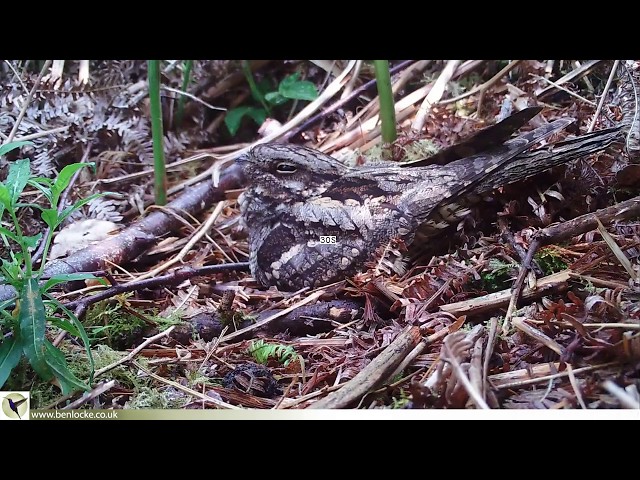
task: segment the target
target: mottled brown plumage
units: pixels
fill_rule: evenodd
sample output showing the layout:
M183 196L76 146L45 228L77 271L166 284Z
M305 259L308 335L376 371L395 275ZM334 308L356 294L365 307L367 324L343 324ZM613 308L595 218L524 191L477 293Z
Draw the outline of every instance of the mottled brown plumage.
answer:
M315 287L340 280L365 268L365 262L372 259L376 250L396 237L410 245L418 231L427 236L434 234L467 212L457 204L467 195L483 193L477 187L487 184L486 179L491 176L499 177L500 167L538 141L565 127L573 119L561 119L531 131L484 152L456 160L446 165L403 167L393 162L379 162L365 167L350 167L325 154L305 147L283 144L258 145L238 160L250 185L240 198L241 214L249 233L250 263L253 276L264 286L276 285L284 290ZM321 237L335 237L335 244L321 243ZM545 165L540 165L539 171L545 170Z

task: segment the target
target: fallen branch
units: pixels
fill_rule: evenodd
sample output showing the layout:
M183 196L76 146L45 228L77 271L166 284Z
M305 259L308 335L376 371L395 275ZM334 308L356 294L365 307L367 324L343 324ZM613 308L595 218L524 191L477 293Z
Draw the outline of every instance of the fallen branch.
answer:
M177 285L193 277L210 275L224 271L232 270L249 271L249 266L248 262L241 262L206 266L196 268L188 267L184 267L177 269L170 273L159 277L137 280L124 284L113 285L112 287L90 296L65 304L65 308L76 309L75 314L80 319L88 307L88 306L122 293L135 291L160 286Z
M326 408L328 409L345 408L355 402L369 391L376 388L392 374L400 363L421 341L420 327L410 326L404 329L387 348L353 378L338 390L328 395L324 398L313 404L307 408L318 409Z
M251 325L224 336L220 339L219 343L225 342L242 335L248 332L264 326L275 319L285 315L299 307L307 304L315 300L326 292L323 290L318 290L295 304Z
M567 371L561 372L557 372L560 367L560 362L550 363L551 364L534 365L525 369L521 369L509 372L491 375L489 378L491 385L494 389L499 389L516 388L559 378L565 377L569 375ZM572 370L574 374L582 373L619 364L619 362L610 362L608 363L584 367Z
M137 257L169 232L176 230L183 225L177 215L171 215L161 210L155 210L142 219L103 241L78 251L68 258L54 260L48 263L44 271L44 276L49 277L54 275L81 272L90 272L109 269L112 264L123 265ZM217 188L213 186L212 180L206 181L186 190L177 198L163 208L168 210L195 215L211 207L214 203L225 199L225 190L239 189L243 179L239 166L233 165L226 169L221 177ZM3 284L0 288L0 301L4 301L16 296L16 290L11 286Z
M485 295L481 297L471 299L440 306L439 309L457 316L464 315L477 315L493 311L507 306L511 295L511 289L506 289L501 291ZM563 291L568 288L568 281L570 277L570 270L565 270L543 278L539 280L535 289L525 288L522 296L524 300L532 300L548 294Z

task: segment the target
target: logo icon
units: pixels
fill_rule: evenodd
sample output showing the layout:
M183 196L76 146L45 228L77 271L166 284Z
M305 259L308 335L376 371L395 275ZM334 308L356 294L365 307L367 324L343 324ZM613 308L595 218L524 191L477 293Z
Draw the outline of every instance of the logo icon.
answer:
M29 420L29 392L0 392L0 420Z

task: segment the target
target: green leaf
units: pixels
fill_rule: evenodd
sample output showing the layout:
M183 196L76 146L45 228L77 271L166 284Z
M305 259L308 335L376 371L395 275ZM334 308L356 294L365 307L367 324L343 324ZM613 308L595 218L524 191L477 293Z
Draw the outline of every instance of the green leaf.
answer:
M70 321L64 318L54 317L48 317L48 320L52 326L59 328L66 331L72 335L79 337L80 333Z
M60 194L64 191L69 184L73 176L76 172L82 168L94 165L90 163L75 163L66 166L62 169L56 179L54 184L51 189L52 193L52 206L57 206Z
M257 87L260 93L263 97L268 93L274 90L275 86L274 82L269 78L264 78L257 82L256 83ZM259 101L261 100L257 99L255 100Z
M62 352L45 339L46 353L46 360L49 366L54 373L60 384L63 395L66 395L72 393L77 390L90 390L89 386L85 384L79 379L68 369L66 360Z
M9 189L9 192L11 200L11 205L17 203L19 197L27 183L31 175L29 159L21 159L12 163L9 168L9 172L5 183Z
M13 232L4 227L0 227L0 235L4 235L9 238L20 244L21 239Z
M253 119L257 125L261 125L265 122L267 113L262 109L254 109L247 112L247 115Z
M53 185L54 184L54 180L49 178L43 177L33 177L29 180L28 184L33 186L38 189L38 186L42 187L46 187L50 189Z
M95 368L95 363L92 354L90 341L82 323L73 312L49 295L47 296L55 306L62 310L73 323L75 326L76 333L71 332L71 330L66 330L75 335L81 338L85 346L90 366L90 373L89 384L93 383Z
M311 101L316 99L318 96L318 92L315 86L312 82L298 80L300 74L296 72L282 80L279 86L278 92L285 98Z
M1 183L0 184L0 206L2 206L2 210L3 212L4 208L12 209L11 195L9 190L7 186L5 184Z
M5 144L1 146L0 147L0 156L4 155L9 152L17 148L19 148L26 145L33 145L33 142L27 141L15 141L17 142L13 142Z
M25 203L19 202L14 205L14 209L16 210L20 208L32 208L41 211L45 210L42 206L34 203Z
M42 233L38 233L37 235L31 236L23 236L22 238L22 242L30 249L34 249L38 246L39 242L42 237Z
M52 196L51 189L53 185L53 181L49 179L45 178L32 178L28 181L28 185L32 186L38 190L43 194L50 204L52 204Z
M0 268L2 271L6 281L18 289L22 287L23 282L21 278L22 274L22 271L18 262L13 262L3 259Z
M18 363L21 357L22 351L22 345L19 337L15 335L15 331L13 337L5 338L0 346L0 388L3 386L13 369Z
M69 215L94 199L98 197L101 197L109 194L109 192L103 192L101 193L97 193L90 196L82 199L78 201L73 205L66 208L60 212L58 220L58 224L64 222Z
M88 279L98 279L102 281L106 286L107 284L106 280L91 273L87 273L79 272L80 273L61 274L55 275L48 279L41 288L42 292L47 292L53 287L61 283Z
M274 105L280 105L288 101L288 99L284 97L278 92L270 92L265 95L265 100Z
M241 106L227 111L225 118L225 123L229 131L232 136L236 134L240 126L243 116L250 116L258 125L262 124L266 118L267 113L264 109L250 106Z
M47 209L43 209L41 215L42 219L47 225L47 226L53 230L58 226L61 221L59 218L57 210L54 208Z
M45 331L46 317L44 305L40 292L37 280L33 278L29 278L24 284L20 294L19 302L20 310L18 319L20 324L20 333L23 340L23 350L33 368L44 381L48 381L52 378L53 374L46 361L44 344L45 338Z

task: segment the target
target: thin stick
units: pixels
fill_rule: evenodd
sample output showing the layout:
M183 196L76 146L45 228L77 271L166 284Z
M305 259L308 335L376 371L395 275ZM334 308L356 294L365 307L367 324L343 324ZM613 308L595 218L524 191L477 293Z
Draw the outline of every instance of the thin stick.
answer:
M522 380L517 380L512 382L499 384L493 388L502 389L521 387L533 384L568 376L568 371L560 372L560 373ZM574 374L582 373L619 364L618 362L610 362L604 364L584 367L573 370ZM489 377L490 380L498 376L504 376L504 374L498 374ZM526 368L522 371L526 373Z
M78 399L71 403L61 408L63 410L75 409L84 404L88 402L102 394L106 392L115 386L116 382L115 380L111 380L100 384L94 388L89 392L83 395Z
M614 77L619 64L621 60L616 60L613 65L608 79L601 97L597 107L596 111L587 131L587 133L592 132L594 128L603 106L605 99L610 87Z
M127 356L122 358L111 364L101 369L95 373L94 378L96 378L101 375L121 365L134 359L137 354L150 344L168 335L172 332L175 327L175 325L168 328L162 332L149 338L146 340L136 348L131 351Z
M485 312L503 308L508 304L511 293L511 289L506 289L479 297L471 299L439 306L438 309L452 314L457 316L464 315L479 314ZM523 297L528 300L540 297L567 287L567 282L569 278L568 270L564 270L542 278L538 281L537 288L534 289L528 288L523 291Z
M285 315L299 307L307 304L315 300L326 292L323 290L318 290L308 296L304 299L287 308L280 311L254 324L236 331L220 338L220 342L227 342L232 339L263 326L269 323L275 319Z
M68 130L70 128L70 124L65 126L59 127L48 130L46 130L16 138L13 140L18 141L27 141L36 139L44 136L61 132Z
M446 359L442 358L440 360L450 363L457 377L462 383L465 389L476 406L482 409L490 409L478 391L472 384L460 365L450 347L449 342L445 341L443 345L448 355Z
M411 129L415 132L421 132L432 106L440 101L445 91L447 85L454 75L456 70L461 63L461 60L449 60L427 96L425 98L421 105L411 126Z
M583 97L576 93L571 91L552 81L545 77L537 75L533 75L534 78L545 81L546 82L562 91L563 91L569 95L574 97L591 106L596 107L596 103L589 100Z
M226 201L219 202L212 213L206 221L190 239L188 243L183 248L178 255L174 256L171 260L148 272L137 277L138 280L155 277L158 274L164 271L173 265L182 261L185 256L193 247L209 230L227 203Z
M604 240L607 245L613 253L616 258L625 269L632 280L637 280L637 274L634 269L629 259L624 253L613 237L609 233L601 222L596 218L598 226L597 228Z
M480 89L480 95L478 101L476 112L478 116L480 115L484 99L485 93L496 83L504 76L508 73L520 63L523 61L521 60L514 60L501 70L488 81L483 84Z
M150 371L134 360L133 365L151 377L161 382L171 386L188 394L219 407L229 409L241 409L241 408L209 396L203 394L185 386L162 377Z
M603 60L595 60L588 62L566 74L554 82L559 85L572 81L577 80L588 73L591 70L597 66ZM539 99L541 98L554 89L555 87L551 86L547 86L534 92L534 96Z
M355 115L353 119L347 124L347 131L340 136L324 144L319 150L325 152L345 146L351 143L358 137L365 137L361 142L357 142L350 147L357 147L374 138L379 133L379 126L376 128L379 119L378 115L374 115L363 122L359 123L355 126L355 120L358 115ZM432 82L422 87L417 89L398 101L395 106L396 117L398 122L403 121L407 116L412 115L418 107L413 105L422 100L431 90L435 82ZM458 67L453 78L458 78L482 62L475 61L469 61Z
M524 333L528 335L535 340L539 342L559 355L564 355L564 348L555 341L546 335L542 332L532 327L525 322L525 317L513 317L513 325L517 328Z
M4 61L9 67L17 78L25 94L28 90L20 75L9 60L5 60Z
M421 336L419 327L411 326L406 328L370 363L337 391L331 394L308 407L313 409L328 408L345 408L358 400L370 390L374 389L388 378L395 371L396 367L416 345L420 342Z
M52 60L47 60L43 66L31 90L28 95L9 135L8 136L6 143L12 142L17 132L19 126L21 122L25 115L29 105L46 71L51 64Z
M608 392L616 397L621 403L622 407L632 409L640 409L640 403L636 400L623 389L616 384L610 380L606 380L602 385Z
M497 337L497 330L498 320L495 316L490 319L490 324L489 331L487 339L487 347L485 351L485 356L483 366L483 393L482 391L483 398L486 398L486 395L489 384L488 383L488 375L490 362L493 352L495 345L495 341Z
M227 108L214 106L199 98L194 95L184 91L163 85L160 90L165 90L176 93L189 98L205 106L210 109L214 110L223 111L227 111Z
M341 100L350 96L354 89L356 83L359 77L363 62L363 60L357 60L355 65L353 74L351 78L347 83L340 98Z
M274 406L273 409L278 409L282 408L282 405L284 401L287 397L291 389L298 379L298 375L294 375L294 376L281 397L278 401Z
M399 374L412 363L415 358L422 353L425 348L436 341L444 337L453 331L457 331L462 325L467 318L463 318L461 321L457 321L451 325L444 328L424 339L405 357L390 377L394 377Z
M571 365L567 363L566 366L569 379L571 385L582 409L587 409L587 407L582 396L582 394L576 379L573 369Z
M288 409L298 405L316 397L339 390L344 385L336 385L334 386L328 386L321 389L302 396L295 399L285 399L280 407L283 409Z

